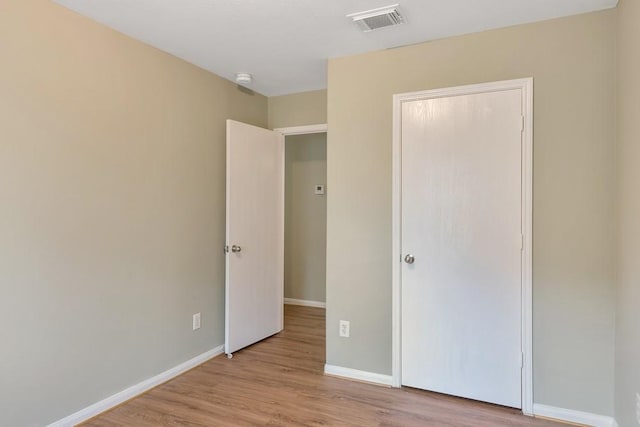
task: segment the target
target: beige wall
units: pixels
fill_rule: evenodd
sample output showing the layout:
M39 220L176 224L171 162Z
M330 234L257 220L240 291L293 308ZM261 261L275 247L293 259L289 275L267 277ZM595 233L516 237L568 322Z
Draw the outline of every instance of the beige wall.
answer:
M616 385L615 402L616 418L621 427L636 425L640 422L636 417L636 396L640 391L640 319L639 315L640 299L640 194L638 187L640 183L640 85L638 81L640 74L640 56L637 51L640 44L640 3L636 0L622 0L618 7L619 30L618 35L618 127L619 134L618 151L619 204L618 255L618 297L616 351Z
M391 173L392 95L396 93L533 76L535 80L534 205L534 393L537 403L607 415L613 415L614 345L614 203L615 73L615 11L607 11L453 38L329 61L328 80L328 196L327 229L327 364L386 374L391 374ZM340 339L337 335L339 319L351 320L351 339Z
M286 189L285 201L285 298L289 298L321 302L325 302L326 242L326 188L325 195L316 195L314 189L317 184L326 185L326 133L290 136L286 137L285 185Z
M327 90L320 90L280 96L270 97L268 101L269 109L269 129L277 128L318 124L323 124L327 123Z
M213 348L223 343L224 257L221 249L224 242L225 118L267 126L267 98L244 94L229 82L83 18L47 0L7 0L0 3L0 267L0 426L43 426ZM202 312L202 330L191 331L191 315Z
M223 343L223 257L218 249L224 238L224 121L227 117L270 128L327 123L327 91L319 91L269 98L241 93L233 84L108 29L45 0L7 0L0 7L0 236L0 341L5 351L0 352L0 425L34 426L49 423ZM390 374L390 255L391 97L393 93L528 76L535 77L534 305L535 325L535 400L539 403L605 414L613 413L613 225L614 45L616 12L610 11L477 34L330 61L329 92L328 260L328 363ZM637 263L640 203L637 193L638 86L634 78L640 70L637 54L639 7L634 0L622 0L619 13L619 177L620 215L616 414L622 427L634 420L640 341L634 315L639 300ZM352 339L337 341L337 319L352 320ZM203 329L191 332L191 314L202 311Z

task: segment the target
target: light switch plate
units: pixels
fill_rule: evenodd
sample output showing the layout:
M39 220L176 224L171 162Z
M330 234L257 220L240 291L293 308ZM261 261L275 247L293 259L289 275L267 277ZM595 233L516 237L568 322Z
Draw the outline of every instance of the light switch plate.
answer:
M321 184L316 184L314 188L314 191L316 195L324 195L325 193L325 186Z

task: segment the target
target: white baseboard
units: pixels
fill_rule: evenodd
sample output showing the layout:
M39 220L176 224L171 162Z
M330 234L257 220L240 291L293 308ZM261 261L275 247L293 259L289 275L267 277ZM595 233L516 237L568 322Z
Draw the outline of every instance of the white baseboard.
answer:
M100 414L157 386L172 379L193 368L223 353L223 345L215 348L168 370L117 393L64 418L49 425L48 427L69 427L74 426Z
M392 386L392 376L375 373L348 368L325 364L324 369L325 374L335 376L366 382L387 386Z
M595 427L617 427L617 423L613 417L606 416L568 409L554 407L546 405L534 403L533 408L534 415L536 416L558 420L573 423Z
M293 305L312 307L322 308L326 308L326 303L317 301L305 300L296 299L288 298L284 298L284 304Z

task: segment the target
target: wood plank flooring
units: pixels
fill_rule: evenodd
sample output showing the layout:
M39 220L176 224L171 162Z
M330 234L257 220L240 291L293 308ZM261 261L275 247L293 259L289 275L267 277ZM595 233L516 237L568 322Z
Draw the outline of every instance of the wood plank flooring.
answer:
M406 388L394 389L322 375L325 356L325 322L324 309L292 306L285 306L285 331L234 354L233 360L220 356L147 393L87 422L83 426L100 427L131 426L142 427L165 426L426 426L487 427L491 426L536 427L563 426L550 421L525 417L517 410Z

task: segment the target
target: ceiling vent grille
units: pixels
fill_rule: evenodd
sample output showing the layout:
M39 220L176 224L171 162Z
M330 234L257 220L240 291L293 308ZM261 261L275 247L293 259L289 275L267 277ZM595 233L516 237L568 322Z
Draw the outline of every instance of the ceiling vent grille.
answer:
M351 14L347 15L347 17L352 19L364 32L367 32L381 28L392 26L399 25L405 22L403 17L398 10L398 4L388 6Z

